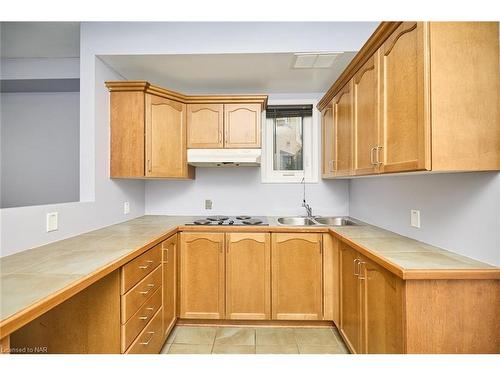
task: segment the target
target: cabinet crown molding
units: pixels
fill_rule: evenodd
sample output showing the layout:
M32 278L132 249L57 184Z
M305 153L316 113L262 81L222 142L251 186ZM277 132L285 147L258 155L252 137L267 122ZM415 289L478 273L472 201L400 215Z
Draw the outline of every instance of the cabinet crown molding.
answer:
M168 99L179 101L186 104L209 103L229 104L230 103L256 103L261 105L261 110L265 109L267 105L268 95L262 94L248 95L250 94L220 95L188 95L167 89L154 85L147 81L106 81L105 84L110 92L127 91L136 91L148 93Z

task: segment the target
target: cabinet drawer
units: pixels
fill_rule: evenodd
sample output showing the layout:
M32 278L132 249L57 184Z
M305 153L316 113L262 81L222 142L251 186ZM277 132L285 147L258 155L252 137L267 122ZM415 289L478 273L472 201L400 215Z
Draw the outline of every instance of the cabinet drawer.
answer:
M127 354L158 354L160 351L163 343L162 324L162 309L160 308L148 324L132 344L126 353Z
M121 320L122 324L128 321L148 299L162 284L162 267L158 266L151 274L147 276L128 292L121 297Z
M155 314L162 306L162 289L159 287L156 291L139 309L122 327L122 351L126 350L141 331L152 319Z
M159 265L161 261L161 243L131 261L122 267L121 278L121 294L123 295Z

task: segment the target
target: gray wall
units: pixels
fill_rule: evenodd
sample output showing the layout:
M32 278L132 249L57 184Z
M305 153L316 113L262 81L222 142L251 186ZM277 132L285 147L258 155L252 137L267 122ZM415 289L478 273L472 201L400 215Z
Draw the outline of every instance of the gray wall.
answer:
M357 218L415 239L483 261L500 266L500 173L491 172L487 173L468 173L421 175L391 176L355 179L350 181L350 215ZM421 229L410 227L410 209L419 209L421 213Z
M79 93L75 92L56 93L1 93L1 208L77 201L79 200Z

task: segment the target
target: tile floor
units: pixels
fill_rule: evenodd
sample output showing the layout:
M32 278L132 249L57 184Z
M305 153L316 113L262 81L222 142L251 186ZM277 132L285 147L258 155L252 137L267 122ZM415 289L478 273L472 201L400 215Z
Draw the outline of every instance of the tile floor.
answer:
M176 326L170 335L161 352L163 354L348 354L348 350L336 329L327 327L315 328L302 328L258 327L253 328L241 327L206 327Z

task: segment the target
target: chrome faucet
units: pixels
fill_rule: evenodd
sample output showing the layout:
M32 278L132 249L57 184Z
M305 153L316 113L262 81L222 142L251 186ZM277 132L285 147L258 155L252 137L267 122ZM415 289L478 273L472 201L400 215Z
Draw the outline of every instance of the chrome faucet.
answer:
M301 182L303 185L303 195L302 208L303 206L306 210L308 219L309 218L312 218L312 208L306 201L306 191L305 178L304 176Z

